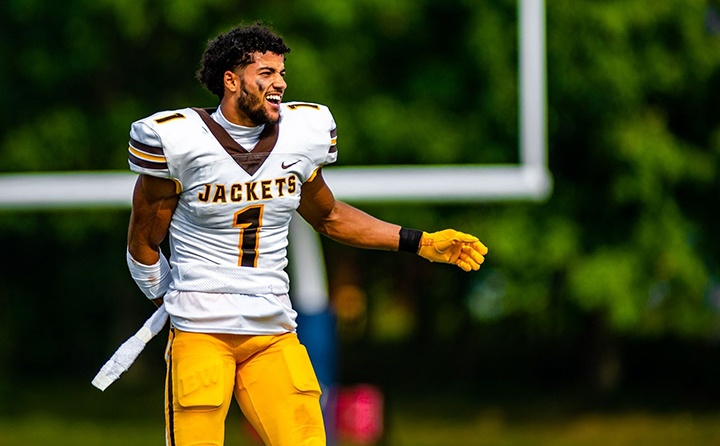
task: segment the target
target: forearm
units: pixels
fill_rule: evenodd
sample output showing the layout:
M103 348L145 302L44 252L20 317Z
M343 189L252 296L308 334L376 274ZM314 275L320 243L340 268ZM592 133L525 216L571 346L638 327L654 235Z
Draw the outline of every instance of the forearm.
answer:
M165 293L171 280L170 267L167 260L160 252L159 245L167 234L171 219L178 200L174 185L172 181L140 175L136 184L133 196L133 205L128 233L128 239L127 262L131 275L143 293L157 305L162 304L162 297Z
M148 265L156 263L159 258L159 246L162 239L153 236L158 226L161 226L161 222L158 222L156 218L152 217L149 219L139 216L134 210L131 216L130 227L128 233L128 250L134 259L141 263Z
M298 211L302 217L312 225L315 230L341 243L362 248L398 251L399 247L405 251L414 252L431 261L454 264L466 271L478 270L488 249L476 237L450 229L430 234L415 230L401 230L400 226L377 219L347 204L336 200L324 181L320 171L314 180L303 185L301 201Z
M361 248L397 251L398 247L400 226L380 220L360 210L340 201L336 201L332 211L329 215L315 226L316 230L336 241L352 246Z

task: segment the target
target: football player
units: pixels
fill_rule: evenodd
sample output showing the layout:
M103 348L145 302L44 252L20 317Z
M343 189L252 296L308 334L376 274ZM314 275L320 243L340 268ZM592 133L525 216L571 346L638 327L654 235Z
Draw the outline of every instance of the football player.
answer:
M454 264L466 271L478 270L488 250L476 237L450 229L433 233L404 228L377 219L334 198L322 175L321 167L337 160L337 124L327 107L314 103L282 102L286 88L284 60L290 49L269 29L259 24L238 27L209 41L197 79L221 101L216 109L187 108L160 112L131 124L128 165L139 175L134 191L127 252L129 270L143 292L159 306L162 302L173 323L167 350L166 407L167 441L169 445L224 444L224 420L234 394L247 418L268 445L325 445L325 434L319 401L321 391L305 349L296 339L296 313L290 304L286 252L289 222L296 210L317 231L337 241L356 247L414 252L431 261ZM170 238L170 263L160 250L159 245L168 233Z

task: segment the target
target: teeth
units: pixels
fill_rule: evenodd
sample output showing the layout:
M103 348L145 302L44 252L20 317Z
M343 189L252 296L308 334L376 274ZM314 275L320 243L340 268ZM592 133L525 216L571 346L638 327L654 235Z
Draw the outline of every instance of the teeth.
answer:
M278 102L281 100L281 96L279 95L269 95L265 98L270 101Z

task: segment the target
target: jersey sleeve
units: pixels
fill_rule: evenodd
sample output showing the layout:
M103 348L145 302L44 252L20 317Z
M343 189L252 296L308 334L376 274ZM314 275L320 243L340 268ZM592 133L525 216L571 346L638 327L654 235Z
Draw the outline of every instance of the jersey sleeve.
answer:
M313 167L307 178L307 182L313 181L316 176L318 171L325 165L333 163L337 160L338 153L337 144L337 127L332 114L326 106L318 105L314 113L308 111L308 116L312 117L310 126L313 130L313 136L312 140L316 143L312 145L312 153Z
M148 175L161 178L171 178L167 160L163 149L163 145L160 136L147 124L142 121L135 121L131 126L129 146L128 148L129 164L130 170L136 173Z
M305 182L311 182L315 179L318 172L322 167L328 164L334 163L337 159L338 154L337 149L337 127L331 112L326 106L318 105L319 114L315 115L310 115L315 119L312 118L313 140L317 143L313 145L312 152L313 167Z

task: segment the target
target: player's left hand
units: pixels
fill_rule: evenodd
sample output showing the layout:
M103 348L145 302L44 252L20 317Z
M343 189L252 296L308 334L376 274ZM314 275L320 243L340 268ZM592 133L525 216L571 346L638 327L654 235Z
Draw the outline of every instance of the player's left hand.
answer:
M480 242L477 237L457 231L453 229L447 229L442 231L431 233L423 232L418 253L422 257L434 262L438 262L452 264L456 265L467 272L478 270L484 261L484 255L488 253L488 248Z

